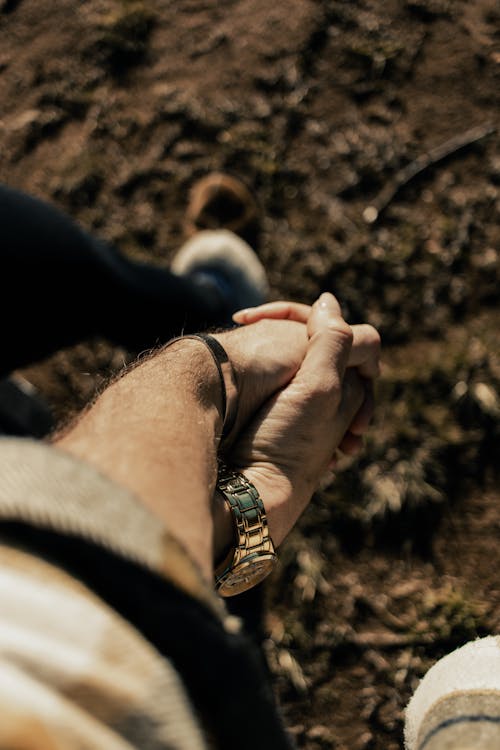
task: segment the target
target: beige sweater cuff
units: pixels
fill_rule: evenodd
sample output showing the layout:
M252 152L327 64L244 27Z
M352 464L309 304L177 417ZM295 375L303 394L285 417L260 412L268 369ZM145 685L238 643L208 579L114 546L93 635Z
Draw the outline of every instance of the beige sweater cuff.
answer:
M0 438L0 521L16 521L89 541L142 566L163 577L190 595L201 601L220 617L225 618L225 609L221 601L204 581L197 567L180 544L159 519L152 515L132 493L113 482L82 461L48 444L26 439Z

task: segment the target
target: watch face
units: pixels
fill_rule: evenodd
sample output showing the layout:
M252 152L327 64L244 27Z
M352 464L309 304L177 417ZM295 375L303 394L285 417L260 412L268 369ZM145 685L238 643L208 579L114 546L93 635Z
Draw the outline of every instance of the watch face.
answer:
M245 591L253 587L262 581L273 569L277 559L275 554L264 553L256 556L250 559L247 558L234 568L226 573L219 581L218 593L225 597L236 595Z

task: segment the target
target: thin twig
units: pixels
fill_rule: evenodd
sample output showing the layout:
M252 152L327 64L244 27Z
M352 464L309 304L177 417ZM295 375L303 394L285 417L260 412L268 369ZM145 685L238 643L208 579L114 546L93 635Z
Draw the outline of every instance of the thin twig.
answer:
M465 132L454 137L423 154L396 173L395 177L381 191L372 204L366 207L363 212L363 217L367 223L374 224L401 189L417 176L430 167L442 161L451 155L471 145L496 132L496 127L489 123L474 127Z

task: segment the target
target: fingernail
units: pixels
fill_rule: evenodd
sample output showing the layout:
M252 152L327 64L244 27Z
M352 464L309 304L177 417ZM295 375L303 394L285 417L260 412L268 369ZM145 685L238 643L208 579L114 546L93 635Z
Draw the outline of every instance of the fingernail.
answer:
M318 305L321 309L325 309L329 307L331 304L332 299L332 295L327 292L323 292L325 293L322 293L318 300Z
M241 310L234 312L233 315L233 319L237 317L245 317L252 308L246 308Z

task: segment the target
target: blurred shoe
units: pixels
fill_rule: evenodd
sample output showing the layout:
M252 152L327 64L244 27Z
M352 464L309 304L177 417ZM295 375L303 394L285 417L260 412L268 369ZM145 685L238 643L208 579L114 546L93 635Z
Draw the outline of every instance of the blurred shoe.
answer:
M226 229L233 232L242 238L255 249L257 247L259 227L259 210L256 201L249 190L243 182L237 178L221 172L213 172L202 178L195 183L190 192L184 227L185 234L188 238L202 230Z
M170 269L175 273L187 277L198 286L212 306L221 310L219 324L224 325L230 323L232 313L240 309L259 305L267 300L269 291L267 276L262 264L250 246L233 232L226 229L200 231L185 243L174 258Z
M406 750L498 750L500 746L500 636L491 636L470 642L439 660L427 673L419 685L407 708L405 718L405 740Z

